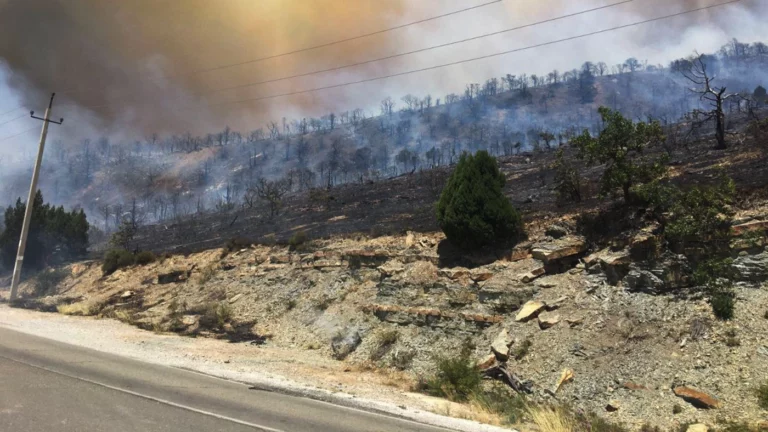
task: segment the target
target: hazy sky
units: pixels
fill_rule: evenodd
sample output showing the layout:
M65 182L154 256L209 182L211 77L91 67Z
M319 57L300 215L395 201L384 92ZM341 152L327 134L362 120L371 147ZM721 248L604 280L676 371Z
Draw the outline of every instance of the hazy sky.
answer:
M308 52L209 73L194 73L199 70L249 60L365 33L489 2L485 0L136 0L126 1L80 0L0 0L0 115L16 106L43 111L50 91L60 92L54 115L66 117L65 126L52 128L52 136L72 138L106 132L116 138L139 137L148 133L210 132L228 125L244 132L264 125L265 121L316 115L362 107L375 114L379 101L389 95L398 101L405 94L442 96L463 90L464 84L510 73L544 74L554 69L569 70L588 60L616 64L631 56L655 64L691 54L693 50L714 51L733 37L746 42L768 39L768 29L761 18L768 15L768 1L750 0L646 25L422 73L302 95L238 104L214 105L221 102L251 98L364 79L519 48L721 2L717 0L638 0L589 14L453 46L336 72L224 92L210 92L224 87L272 79L367 60L526 24L616 2L603 0L506 0L478 9L375 36ZM0 143L0 152L17 151L37 139L38 130ZM22 119L0 126L0 139L37 125L34 120ZM0 124L25 112L21 110L0 116Z

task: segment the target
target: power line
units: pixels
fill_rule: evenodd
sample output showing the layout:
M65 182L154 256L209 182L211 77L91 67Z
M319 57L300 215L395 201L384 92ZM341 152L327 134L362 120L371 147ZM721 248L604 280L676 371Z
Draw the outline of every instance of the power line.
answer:
M203 69L191 72L191 74L195 74L206 73L235 67L264 61L285 56L313 50L368 37L400 29L414 25L423 23L480 8L501 2L503 0L494 0L489 2L435 16L423 19L368 33L348 38L291 51L250 60Z
M213 93L277 82L291 79L298 78L355 67L414 54L454 45L501 34L532 27L589 13L629 3L635 0L624 0L618 2L573 13L519 26L498 31L483 34L455 41L440 44L415 50L394 54L388 56L340 66L273 79L239 85L218 89L211 90L204 93Z
M186 73L182 73L166 77L167 79L193 75L221 70L254 63L317 49L360 39L396 30L454 15L502 2L504 0L493 0L488 2L454 11L439 15L423 19L368 33L348 38L282 53L245 61L217 66L206 69L202 69ZM83 89L78 89L72 88L58 93L65 94L77 93L95 89L97 86L91 86ZM65 106L70 105L74 104L65 104Z
M2 123L0 123L0 126L7 124L22 118L26 116L26 113L12 119L6 121Z
M33 130L36 130L37 128L36 126L18 133L14 135L9 136L2 138L0 138L0 142L3 142L10 139L24 134Z
M405 56L445 47L483 38L528 28L577 16L633 2L635 0L623 0L618 2L564 15L493 32L475 36L456 41L441 44L379 58L369 60L336 67L299 74L278 78L257 82L242 84L225 88L209 90L203 93L213 93L271 83L318 74L330 72L363 65ZM84 108L104 108L111 105L103 105L81 106ZM66 106L75 104L64 104Z
M726 2L697 8L677 13L605 29L529 46L471 58L433 66L376 77L368 78L350 82L319 87L315 88L246 99L216 103L210 106L217 106L270 99L314 92L324 90L337 88L412 74L470 62L486 59L552 45L563 42L584 38L595 35L637 26L714 8L740 2L742 0L732 0Z
M18 110L24 108L20 106L5 112L1 113L0 112L0 116L3 116Z

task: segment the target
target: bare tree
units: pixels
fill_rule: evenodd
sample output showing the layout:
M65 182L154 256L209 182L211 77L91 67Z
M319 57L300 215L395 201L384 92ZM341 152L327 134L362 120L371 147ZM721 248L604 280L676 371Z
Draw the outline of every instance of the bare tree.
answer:
M261 178L255 182L252 188L249 188L247 195L251 194L252 199L254 192L256 197L264 201L268 204L271 218L278 214L280 209L282 206L282 199L288 191L287 183L283 180L272 181ZM249 202L247 198L245 202Z
M388 97L381 101L381 114L384 115L391 117L393 113L393 111L395 104L391 97Z
M716 138L717 142L716 149L723 149L727 148L725 140L725 119L723 109L723 103L734 96L734 94L726 94L726 87L717 87L712 84L716 78L715 76L710 76L707 71L707 67L702 54L691 61L690 68L682 71L683 76L699 87L689 89L700 96L700 100L707 103L711 109L704 112L704 117L697 123L699 124L713 120L715 124Z

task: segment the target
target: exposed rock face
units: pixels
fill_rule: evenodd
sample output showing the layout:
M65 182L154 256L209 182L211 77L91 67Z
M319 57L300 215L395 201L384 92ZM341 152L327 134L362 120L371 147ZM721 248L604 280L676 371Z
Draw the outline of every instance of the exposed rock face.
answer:
M635 263L630 264L628 273L624 281L631 291L639 291L657 294L687 286L689 283L690 270L687 259L682 255L668 254L658 261L643 265Z
M556 240L536 244L532 250L532 257L543 262L548 273L557 273L566 271L575 265L579 257L586 249L586 242L582 237L567 236Z
M563 237L567 235L569 231L565 228L559 225L550 225L552 226L548 227L545 233L546 235L555 239L558 239Z
M741 280L758 282L768 279L768 251L764 251L761 254L741 256L734 260L733 268Z
M768 231L768 221L751 221L742 224L731 226L731 235L735 236L739 236L747 233L756 232L764 232Z
M693 405L699 408L711 409L720 407L720 401L714 397L697 389L685 386L678 386L673 389L675 395L682 398Z
M606 276L606 278L610 284L615 285L629 273L629 267L631 263L631 257L629 251L625 250L617 251L611 251L609 247L600 251L590 255L583 260L590 269L599 266Z

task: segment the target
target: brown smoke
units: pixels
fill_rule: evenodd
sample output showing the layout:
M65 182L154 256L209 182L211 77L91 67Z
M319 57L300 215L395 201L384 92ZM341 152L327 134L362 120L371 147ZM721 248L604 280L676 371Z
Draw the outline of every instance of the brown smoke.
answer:
M84 107L95 106L94 111L106 119L124 121L126 126L148 130L172 130L196 125L226 122L246 111L250 119L279 115L273 107L281 101L268 101L234 107L209 108L208 103L264 95L291 88L291 82L234 92L206 93L209 89L224 87L237 83L258 81L348 62L386 50L390 40L386 37L374 37L332 48L322 49L226 70L194 74L199 70L288 51L387 27L402 19L403 5L401 0L351 2L347 0L220 0L141 0L119 1L85 0L0 0L0 59L6 61L14 73L12 84L24 95L29 106L42 108L48 92L59 91L59 107L74 103ZM290 102L299 109L323 102L315 98L295 98Z
M218 102L263 96L359 79L368 76L420 67L546 40L711 4L721 0L641 0L606 11L489 40L336 73L218 93L209 90L249 82L255 82L365 60L529 22L607 3L611 0L575 2L568 0L525 1L511 0L448 19L330 47L220 71L192 73L220 65L274 54L353 36L483 2L443 0L439 8L405 0L22 0L0 0L0 60L7 62L15 74L11 83L24 97L29 108L43 109L49 91L59 91L58 112L65 116L73 113L72 105L90 107L108 129L123 128L132 132L209 132L226 124L242 130L257 127L266 121L350 109L377 101L386 90L397 100L408 91L459 91L465 82L504 74L532 72L531 67L577 67L582 62L608 55L602 42L629 47L652 45L662 51L667 43L673 43L687 26L712 23L725 29L741 25L718 9L647 26L643 30L615 34L564 47L560 46L448 69L370 85L235 105L215 106ZM736 6L756 17L767 10L765 1L744 0Z

